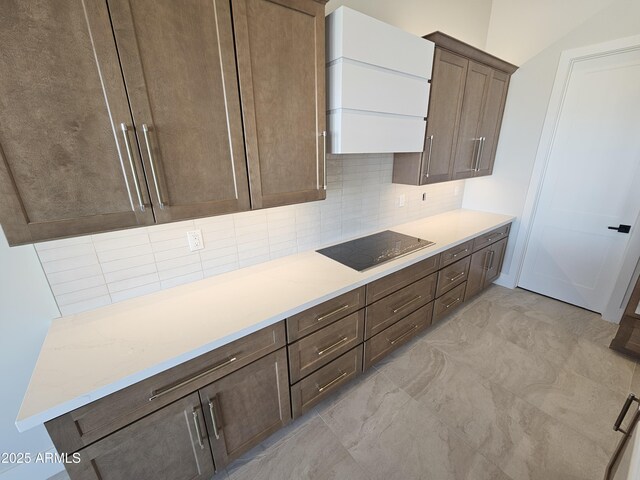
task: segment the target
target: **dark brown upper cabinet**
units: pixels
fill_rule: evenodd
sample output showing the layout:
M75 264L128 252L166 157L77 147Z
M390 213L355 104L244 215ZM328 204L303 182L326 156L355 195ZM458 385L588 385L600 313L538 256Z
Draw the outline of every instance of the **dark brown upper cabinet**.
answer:
M130 103L156 221L161 223L190 218L240 211L249 209L248 186L234 50L230 5L228 0L213 2L206 0L179 2L172 0L108 0L117 47Z
M52 3L27 0L4 5L0 23L0 222L10 245L314 200L325 199L324 124L324 0L235 0L176 2L172 0L61 0Z
M0 218L7 240L12 245L59 237L84 234L105 230L152 224L154 219L138 149L106 4L97 0L58 0L54 2L19 1L3 3L0 18Z
M326 199L325 160L325 62L324 33L325 29L324 0L232 0L239 77L252 207L261 208Z
M394 156L393 182L414 185L420 185L487 175L492 173L510 76L517 67L440 32L436 32L424 37L436 44L435 54L424 150L420 153L398 154Z

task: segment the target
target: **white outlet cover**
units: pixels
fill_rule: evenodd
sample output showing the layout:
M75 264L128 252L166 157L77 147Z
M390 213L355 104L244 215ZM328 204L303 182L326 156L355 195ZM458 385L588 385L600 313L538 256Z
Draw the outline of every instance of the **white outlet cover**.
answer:
M193 231L187 231L187 237L190 250L191 251L203 250L204 246L201 230L195 230Z
M398 197L398 207L404 207L406 202L406 198L405 194L400 194Z

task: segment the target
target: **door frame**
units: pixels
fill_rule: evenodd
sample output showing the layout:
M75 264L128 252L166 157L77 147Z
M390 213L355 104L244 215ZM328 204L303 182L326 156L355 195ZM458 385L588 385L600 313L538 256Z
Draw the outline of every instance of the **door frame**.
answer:
M571 74L575 65L580 62L636 50L640 50L640 34L610 41L563 51L560 56L553 87L544 122L522 215L520 231L513 258L518 260L514 287L519 284L524 262L525 254L529 244L533 222L536 214L551 154L555 140ZM604 319L614 323L619 323L630 294L630 286L640 254L640 215L631 233L624 257L622 268L618 275L607 305L602 313Z

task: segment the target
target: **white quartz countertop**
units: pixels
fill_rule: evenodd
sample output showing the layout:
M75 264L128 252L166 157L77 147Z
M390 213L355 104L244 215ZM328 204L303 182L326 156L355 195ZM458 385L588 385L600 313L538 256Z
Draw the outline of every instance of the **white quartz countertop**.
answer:
M16 421L17 430L24 431L244 336L348 291L431 256L476 236L511 222L512 216L465 210L456 210L390 228L395 231L433 241L435 245L363 272L356 271L313 251L293 255L185 285L82 313L56 319L52 322L42 348Z

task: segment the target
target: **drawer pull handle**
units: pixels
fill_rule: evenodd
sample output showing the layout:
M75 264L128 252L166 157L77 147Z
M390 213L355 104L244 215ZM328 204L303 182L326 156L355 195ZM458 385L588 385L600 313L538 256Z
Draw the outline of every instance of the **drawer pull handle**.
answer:
M422 295L418 295L404 304L394 309L393 312L394 314L404 309L413 303L417 301L422 298Z
M329 317L345 310L349 308L350 307L349 303L344 305L330 312L318 317L315 321L319 322Z
M455 258L460 255L465 253L468 252L468 248L465 248L465 249L456 253L452 255L452 258Z
M336 383L348 375L348 373L346 372L341 372L341 374L333 380L321 387L318 387L318 392L320 393L322 392Z
M459 302L461 297L459 297L454 300L454 301L450 303L445 306L445 310L448 309L453 306L457 303Z
M346 342L349 340L348 337L344 337L340 339L340 340L333 344L318 351L318 355L320 356Z
M213 400L210 400L208 403L214 434L216 440L219 440L220 438L216 421L215 416Z
M204 449L204 444L202 439L201 430L200 432L199 418L198 414L196 410L193 410L192 414L193 416L193 420L195 428L195 430L199 445L201 449Z
M411 334L416 330L417 330L419 326L414 324L410 329L402 334L398 337L396 339L392 340L387 339L391 345L394 345L406 337Z
M466 272L464 271L458 274L453 277L447 279L451 282L454 282L465 276Z
M238 357L234 356L218 364L211 368L204 371L197 375L168 388L156 390L152 391L152 394L149 398L149 402L159 397L179 389L188 384L199 379L208 375L213 372L230 364L236 361Z

